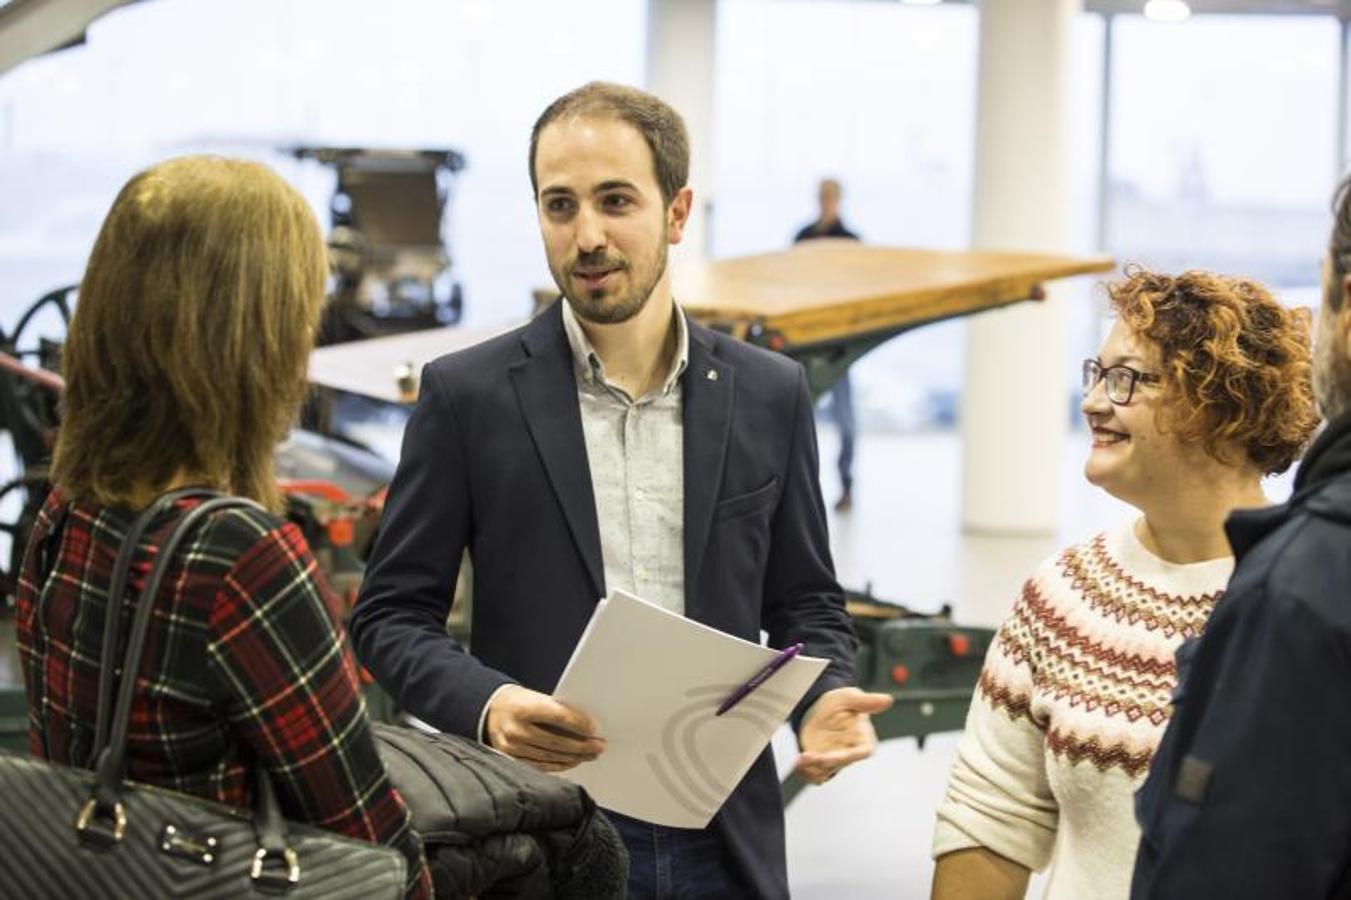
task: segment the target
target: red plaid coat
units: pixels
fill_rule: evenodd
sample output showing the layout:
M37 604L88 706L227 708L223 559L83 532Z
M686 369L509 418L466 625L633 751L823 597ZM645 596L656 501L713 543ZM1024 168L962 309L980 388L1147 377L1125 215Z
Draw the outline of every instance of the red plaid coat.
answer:
M298 528L257 510L233 508L210 515L181 546L154 608L132 711L128 755L129 777L237 806L250 804L249 767L257 762L268 768L287 817L399 849L409 860L408 897L429 897L433 892L421 845L402 799L389 783L374 744L350 651L338 627L341 611ZM67 502L54 490L38 516L22 567L16 598L19 649L29 703L30 746L35 755L61 764L88 766L95 721L102 635L111 570L134 511ZM132 608L159 546L181 513L201 501L185 500L153 525L134 558L122 611L123 654Z

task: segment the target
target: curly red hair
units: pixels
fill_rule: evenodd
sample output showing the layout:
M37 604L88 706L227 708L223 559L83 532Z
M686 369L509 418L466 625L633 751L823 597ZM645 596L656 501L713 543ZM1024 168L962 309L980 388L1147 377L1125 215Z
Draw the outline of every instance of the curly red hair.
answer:
M1248 461L1266 475L1285 471L1302 452L1318 422L1311 381L1310 321L1306 311L1285 308L1261 285L1251 280L1192 270L1175 277L1128 266L1123 280L1107 285L1110 303L1124 324L1159 348L1164 378L1164 401L1160 408L1160 424L1187 442L1197 442L1214 458L1234 464L1233 448L1241 448Z

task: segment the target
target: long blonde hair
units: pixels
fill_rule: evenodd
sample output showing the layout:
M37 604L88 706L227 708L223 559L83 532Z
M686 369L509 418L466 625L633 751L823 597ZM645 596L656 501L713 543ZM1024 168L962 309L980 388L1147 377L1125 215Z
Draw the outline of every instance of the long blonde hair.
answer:
M195 155L167 161L136 175L120 192L101 229L83 278L61 363L66 385L51 479L70 500L140 506L176 479L202 483L258 500L275 510L281 505L273 471L274 449L294 420L306 389L306 370L326 281L326 254L318 224L305 200L273 171L258 163Z

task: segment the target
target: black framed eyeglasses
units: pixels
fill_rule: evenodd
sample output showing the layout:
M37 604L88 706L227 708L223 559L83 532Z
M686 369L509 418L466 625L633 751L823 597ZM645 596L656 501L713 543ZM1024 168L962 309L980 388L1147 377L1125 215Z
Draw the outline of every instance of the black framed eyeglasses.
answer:
M1100 381L1105 381L1108 400L1115 405L1126 405L1130 403L1137 383L1152 384L1161 384L1161 376L1141 372L1131 367L1123 365L1103 367L1097 359L1085 359L1082 364L1082 391L1086 397Z

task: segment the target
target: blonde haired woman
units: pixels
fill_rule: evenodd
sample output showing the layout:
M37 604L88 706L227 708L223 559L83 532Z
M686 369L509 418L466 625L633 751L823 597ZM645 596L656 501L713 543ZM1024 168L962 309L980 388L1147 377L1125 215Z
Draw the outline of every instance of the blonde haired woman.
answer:
M281 503L272 473L273 449L296 415L326 280L325 249L313 214L298 193L261 164L190 156L162 163L136 176L122 189L105 221L89 261L63 355L66 394L52 469L53 489L37 520L24 561L16 599L20 650L29 703L31 749L38 756L67 765L87 765L94 734L103 624L108 614L126 616L167 530L201 498L180 500L153 524L135 556L123 610L106 609L112 562L135 512L171 488L201 486L251 498L276 512ZM333 602L299 529L270 513L234 507L217 512L188 538L169 570L152 616L145 661L137 676L128 753L128 777L235 805L248 806L251 766L264 766L289 817L399 849L408 859L408 897L430 897L432 883L407 811L379 761Z

